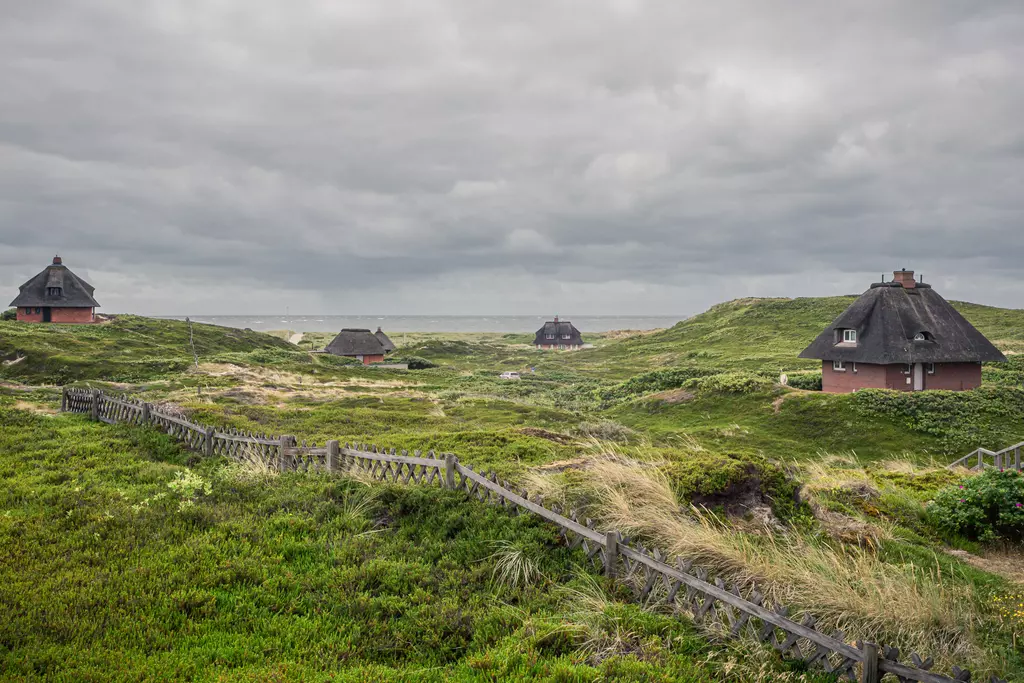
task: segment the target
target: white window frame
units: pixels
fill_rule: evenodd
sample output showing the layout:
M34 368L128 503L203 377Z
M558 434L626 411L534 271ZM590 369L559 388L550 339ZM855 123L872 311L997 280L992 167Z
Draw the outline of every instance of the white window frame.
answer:
M833 372L846 372L845 362L841 360L833 360Z
M563 340L567 340L571 338L571 335L569 334L563 334L562 337Z
M545 338L549 340L553 340L555 339L555 335L553 334L549 334L545 335Z
M903 369L901 373L909 377L913 374L913 368L914 368L913 364L906 364L905 362Z
M854 329L842 329L843 337L843 343L850 343L857 344L857 331Z
M857 373L858 371L857 364L858 363L854 362L852 364L852 371L853 373Z

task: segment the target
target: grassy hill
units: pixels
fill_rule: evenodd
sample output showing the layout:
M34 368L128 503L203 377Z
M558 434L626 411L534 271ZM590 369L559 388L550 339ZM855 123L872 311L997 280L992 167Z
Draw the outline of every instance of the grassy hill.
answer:
M188 325L181 321L119 315L112 322L93 325L29 324L0 320L0 377L38 383L60 383L83 379L99 379L115 382L138 382L187 370L193 361ZM308 356L286 341L262 333L202 324L193 324L195 349L203 363L214 361L252 363L308 362Z

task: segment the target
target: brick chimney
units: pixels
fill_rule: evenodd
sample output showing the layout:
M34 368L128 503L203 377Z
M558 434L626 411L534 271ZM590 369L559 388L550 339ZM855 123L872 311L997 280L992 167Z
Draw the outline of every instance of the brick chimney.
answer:
M53 258L53 265L62 265L62 261L61 257L58 255Z
M559 321L559 319L557 315L555 315L554 318L553 322L558 323Z
M903 270L894 271L894 282L901 284L905 289L912 289L916 288L915 272L904 269Z

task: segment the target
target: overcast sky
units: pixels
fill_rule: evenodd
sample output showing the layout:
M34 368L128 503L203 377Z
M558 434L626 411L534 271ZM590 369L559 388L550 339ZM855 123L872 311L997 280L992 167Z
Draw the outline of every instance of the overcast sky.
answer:
M294 0L0 0L0 294L8 299L56 253L95 286L103 311L157 314L275 313L367 314L689 314L738 296L806 296L859 292L897 267L917 269L947 297L1024 308L1024 4L1018 0L647 1L643 0Z

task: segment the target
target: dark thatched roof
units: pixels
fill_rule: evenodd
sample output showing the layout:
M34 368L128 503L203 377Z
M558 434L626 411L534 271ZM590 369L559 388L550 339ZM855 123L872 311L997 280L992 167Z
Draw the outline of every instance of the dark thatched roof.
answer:
M828 327L799 357L804 358L877 364L947 363L997 361L1006 362L1005 356L929 285L920 283L909 289L897 282L874 284ZM857 330L857 343L842 342L842 330Z
M396 347L393 343L382 330L379 326L374 335L381 343L386 353L394 351Z
M37 307L90 308L99 307L98 302L93 298L94 288L63 265L58 256L52 264L21 286L19 295L11 302L10 306L27 308ZM50 292L55 288L59 291L54 294Z
M545 322L544 326L536 333L534 345L582 345L583 341L580 332L571 322L565 321L561 321L557 320ZM550 335L554 338L549 339Z
M384 355L385 351L379 339L368 329L358 329L344 328L325 349L329 353L341 356L351 356Z

